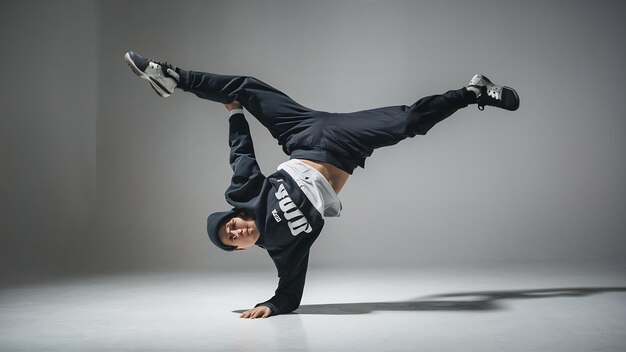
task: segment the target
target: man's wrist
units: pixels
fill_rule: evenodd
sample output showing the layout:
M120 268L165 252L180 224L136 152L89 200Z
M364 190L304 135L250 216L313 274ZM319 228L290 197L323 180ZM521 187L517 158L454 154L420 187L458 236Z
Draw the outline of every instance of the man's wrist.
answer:
M271 303L268 301L269 302L265 302L257 304L255 307L263 306L267 307L272 311L271 314L272 315L277 315L278 313L276 306Z
M229 115L229 117L231 117L236 114L243 114L244 112L244 110L240 108L236 108L238 109L234 109L230 110Z

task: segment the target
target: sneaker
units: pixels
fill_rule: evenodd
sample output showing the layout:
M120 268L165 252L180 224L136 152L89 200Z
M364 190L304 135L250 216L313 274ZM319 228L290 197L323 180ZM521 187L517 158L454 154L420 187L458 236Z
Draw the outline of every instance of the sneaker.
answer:
M482 111L487 105L501 108L512 111L518 110L520 102L519 97L516 91L510 87L497 85L493 83L486 77L477 73L469 82L468 86L480 89L481 93L477 98L478 109Z
M125 60L135 74L144 79L148 80L153 89L162 97L167 97L171 95L178 84L179 76L175 71L176 67L167 63L168 62L163 63L148 59L145 58L132 51L130 51L125 54Z

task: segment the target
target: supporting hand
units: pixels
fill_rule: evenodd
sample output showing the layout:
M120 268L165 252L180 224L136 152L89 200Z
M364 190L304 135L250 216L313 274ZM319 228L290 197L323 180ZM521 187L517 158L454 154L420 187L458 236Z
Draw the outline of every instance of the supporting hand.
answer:
M234 101L228 104L224 104L226 108L229 112L234 109L241 109L242 107L242 106L238 101Z
M253 319L258 318L267 318L272 312L272 311L269 307L265 306L259 306L254 308L253 308L241 313L240 318L248 319L249 318Z

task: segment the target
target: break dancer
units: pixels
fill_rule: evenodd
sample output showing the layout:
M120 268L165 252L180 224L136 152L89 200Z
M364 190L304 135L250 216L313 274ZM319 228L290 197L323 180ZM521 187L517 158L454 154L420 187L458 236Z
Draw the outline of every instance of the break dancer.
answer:
M184 70L170 64L147 59L131 51L125 54L125 60L136 75L147 80L160 97L168 97L177 88L194 94L199 97L224 104L230 113L229 126L230 164L233 171L231 182L225 193L226 201L232 206L232 210L210 214L206 227L210 240L218 247L227 251L240 251L256 245L267 250L278 271L279 283L274 296L241 314L240 318L262 318L291 312L299 307L303 293L310 248L322 230L325 217L338 217L341 211L341 203L337 195L357 166L364 168L365 160L378 148L393 145L408 137L426 134L434 125L470 104L477 104L479 109L489 106L515 111L519 106L519 96L512 88L495 84L483 75L476 74L465 87L420 99L412 105L391 106L349 113L333 113L313 110L299 104L280 91L250 76L231 76ZM291 159L279 165L276 172L268 176L262 174L256 160L249 128L242 107L248 111L266 127Z

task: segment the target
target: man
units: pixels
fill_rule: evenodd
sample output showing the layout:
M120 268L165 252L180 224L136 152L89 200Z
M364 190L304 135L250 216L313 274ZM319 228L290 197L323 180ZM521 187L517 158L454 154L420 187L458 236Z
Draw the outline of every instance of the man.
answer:
M373 153L374 149L395 144L406 138L424 134L437 123L469 104L477 104L481 110L486 106L493 106L513 111L519 108L519 97L512 88L496 85L482 75L475 75L466 87L423 98L410 106L394 106L350 113L332 113L312 110L299 104L280 91L252 77L218 75L209 73L184 70L169 64L147 59L131 51L125 54L125 60L137 75L147 80L155 91L162 97L170 96L176 88L193 93L201 98L223 103L230 113L229 125L230 163L234 174L224 196L233 210L211 214L208 218L207 229L210 240L221 249L229 251L243 250L256 245L267 250L278 270L279 284L272 298L241 314L241 318L257 318L288 313L298 308L303 292L310 248L322 230L325 217L338 217L341 210L341 203L337 195L356 167L364 167L365 159ZM265 126L291 159L278 166L277 172L266 177L262 174L256 161L249 126L243 114L242 106Z

